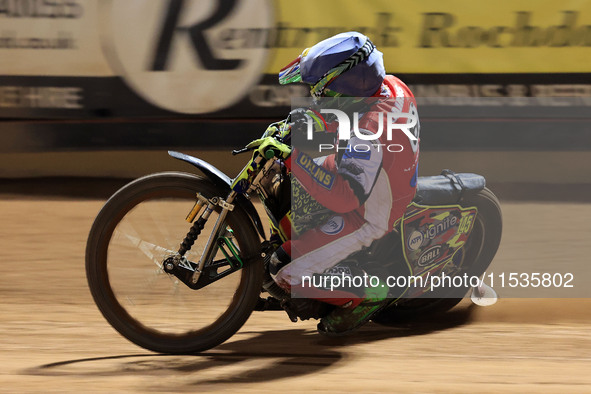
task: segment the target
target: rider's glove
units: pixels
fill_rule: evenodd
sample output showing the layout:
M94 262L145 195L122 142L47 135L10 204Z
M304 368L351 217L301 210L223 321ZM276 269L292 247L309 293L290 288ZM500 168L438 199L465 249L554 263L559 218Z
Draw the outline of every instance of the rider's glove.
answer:
M271 123L263 134L261 138L274 137L288 144L290 143L292 130L298 133L303 133L307 132L308 124L312 124L312 131L317 132L326 131L327 127L326 122L322 116L319 113L309 109L299 108L290 112L287 118L283 121Z
M312 124L312 132L323 132L327 130L327 125L325 120L322 115L317 112L310 109L298 108L290 112L286 121L289 125L291 130L298 132L307 132L308 124Z
M263 134L261 138L272 137L284 138L284 134L289 133L289 127L284 120L279 122L276 122L269 125L265 132Z
M273 137L266 137L252 141L245 147L249 149L255 148L263 157L269 158L273 157L268 152L272 152L275 157L282 159L286 159L290 156L292 148L288 145L284 144Z

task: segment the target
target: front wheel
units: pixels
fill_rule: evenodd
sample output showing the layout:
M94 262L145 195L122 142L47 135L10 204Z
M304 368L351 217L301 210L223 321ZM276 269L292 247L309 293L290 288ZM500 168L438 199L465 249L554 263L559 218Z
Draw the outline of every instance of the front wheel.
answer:
M225 222L228 230L225 235L231 238L244 262L244 268L198 290L192 290L174 276L163 271L162 263L165 258L175 253L191 226L184 220L196 201L197 191L207 198L225 195L209 181L194 175L181 173L158 173L141 178L123 187L109 199L98 215L91 229L86 248L86 270L89 286L95 302L106 319L120 334L137 345L156 352L180 354L193 353L214 347L231 337L248 319L259 296L262 279L262 260L259 256L260 241L247 215L238 207L228 214ZM192 248L185 256L189 261L198 262L218 215L214 211ZM214 259L224 258L219 250Z
M465 274L469 277L481 276L490 265L499 247L502 233L502 215L498 199L488 188L484 189L472 196L463 198L459 205L466 207L476 206L478 210L473 229L468 241L464 247L464 254L459 272L456 274L461 276ZM416 318L425 317L445 312L449 310L459 303L469 288L464 287L451 288L444 298L428 298L402 299L387 308L372 320L377 323L384 325L393 325Z

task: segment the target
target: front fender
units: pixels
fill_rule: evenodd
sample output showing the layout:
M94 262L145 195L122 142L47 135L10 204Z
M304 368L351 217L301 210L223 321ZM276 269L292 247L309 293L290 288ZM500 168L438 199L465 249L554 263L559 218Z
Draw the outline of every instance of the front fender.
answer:
M232 179L220 170L205 161L189 155L174 151L168 151L168 154L172 157L186 162L191 164L197 168L209 179L217 186L230 193ZM243 208L251 220L260 236L264 239L266 238L263 226L259 215L251 201L241 194L238 194L236 200L239 206Z

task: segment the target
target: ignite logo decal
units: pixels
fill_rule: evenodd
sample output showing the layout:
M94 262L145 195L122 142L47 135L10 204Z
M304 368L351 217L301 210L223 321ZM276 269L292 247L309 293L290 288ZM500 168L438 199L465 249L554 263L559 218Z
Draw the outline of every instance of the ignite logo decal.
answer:
M432 224L428 226L425 232L425 237L429 239L433 239L450 228L456 225L458 221L456 216L449 215L445 218L437 223L436 224Z
M246 95L251 86L258 82L264 69L268 49L264 47L243 47L240 40L234 40L232 32L236 30L263 29L273 26L270 0L106 0L101 3L102 25L106 29L103 33L102 41L106 56L112 66L132 89L146 100L157 106L171 111L196 114L216 111L234 104ZM229 39L237 41L227 46Z
M419 249L425 239L435 239L439 235L445 232L459 223L456 216L451 215L436 223L428 225L425 229L423 226L420 230L414 230L411 234L407 240L408 247L411 251L415 251Z

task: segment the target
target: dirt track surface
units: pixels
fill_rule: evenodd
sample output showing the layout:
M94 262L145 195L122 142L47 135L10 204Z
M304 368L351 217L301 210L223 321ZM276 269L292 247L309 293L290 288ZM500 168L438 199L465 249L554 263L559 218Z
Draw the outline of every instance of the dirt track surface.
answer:
M0 201L3 274L0 278L0 392L208 392L213 391L282 392L318 390L332 392L354 391L359 392L591 392L591 315L588 300L502 300L490 308L475 308L466 303L436 321L418 323L394 329L369 324L353 336L332 341L316 334L314 322L291 323L282 312L255 312L239 333L218 348L193 356L162 356L139 348L118 335L103 319L91 299L84 273L84 250L88 230L103 201L32 200L4 196ZM504 203L505 234L497 259L518 259L529 254L533 247L541 257L553 250L551 229L561 228L565 239L574 239L570 258L588 259L588 247L580 246L581 232L587 235L591 204L567 206L577 208L576 223L553 223L552 227L544 226L539 213L546 212L548 217L559 218L566 204Z

